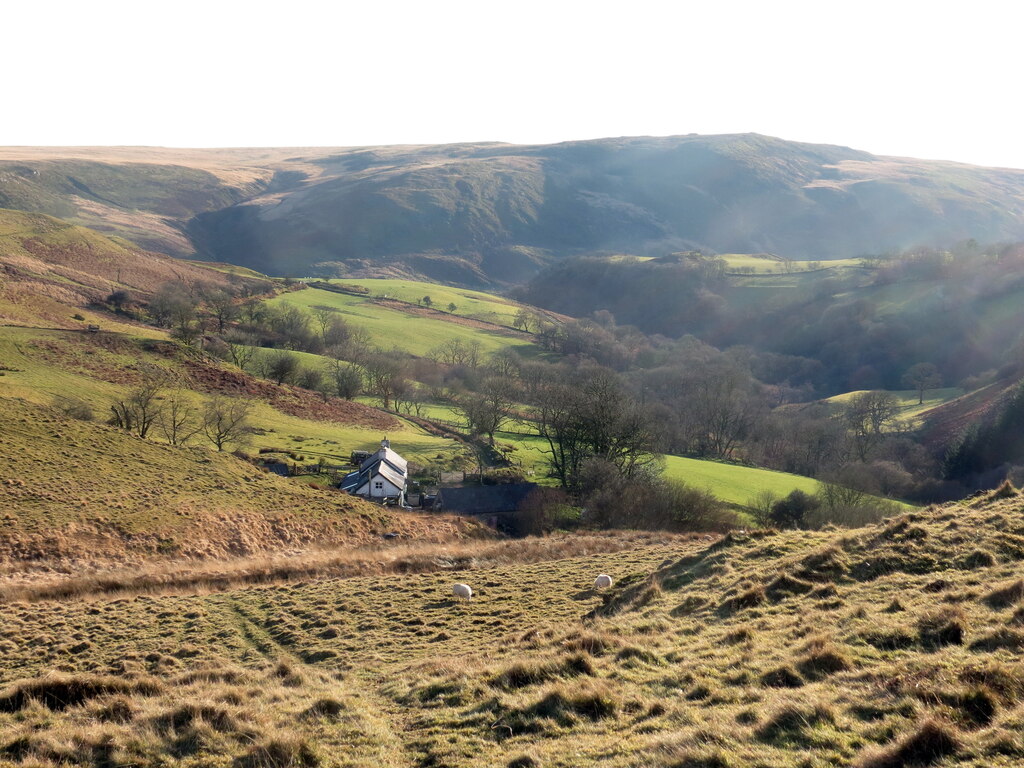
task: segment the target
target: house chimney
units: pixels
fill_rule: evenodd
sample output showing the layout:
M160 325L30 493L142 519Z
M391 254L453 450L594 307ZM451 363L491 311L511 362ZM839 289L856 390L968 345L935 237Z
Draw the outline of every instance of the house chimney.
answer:
M381 448L384 449L389 449L390 447L390 442L387 438L386 436L382 439L381 444Z

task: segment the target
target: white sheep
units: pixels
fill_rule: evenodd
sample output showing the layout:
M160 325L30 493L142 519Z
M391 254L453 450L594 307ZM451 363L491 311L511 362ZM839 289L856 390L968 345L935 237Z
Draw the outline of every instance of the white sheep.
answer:
M468 599L472 599L473 592L470 586L462 583L456 583L453 587L453 595L459 598Z
M606 574L600 574L596 579L594 583L594 589L603 589L610 588L613 582L612 577Z

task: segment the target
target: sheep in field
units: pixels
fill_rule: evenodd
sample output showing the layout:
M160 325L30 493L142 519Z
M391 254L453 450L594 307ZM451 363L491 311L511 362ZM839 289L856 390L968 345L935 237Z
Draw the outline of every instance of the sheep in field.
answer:
M471 599L473 593L471 587L465 584L458 583L453 586L453 595L456 597L466 599Z
M600 574L596 579L594 583L594 588L599 590L609 588L612 586L613 580L608 574Z

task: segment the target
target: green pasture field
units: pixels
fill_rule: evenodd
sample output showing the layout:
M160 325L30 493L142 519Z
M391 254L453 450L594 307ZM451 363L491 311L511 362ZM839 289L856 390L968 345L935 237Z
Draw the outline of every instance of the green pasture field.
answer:
M665 457L665 476L675 480L680 480L692 486L708 490L719 499L727 503L741 505L747 504L759 491L768 490L782 497L797 489L809 494L817 493L819 486L818 481L807 477L777 471L739 465L670 455Z
M919 396L916 390L887 391L898 400L900 409L900 418L907 422L912 422L926 412L934 408L964 395L965 391L957 387L949 387L926 390L923 403L919 403ZM861 390L843 393L826 399L827 403L842 404L847 402L856 395L864 393L868 390Z
M541 352L530 340L528 335L511 329L497 328L482 328L465 325L446 319L446 313L439 312L427 318L374 302L373 297L365 297L313 288L302 290L284 293L268 301L270 305L291 305L310 311L324 308L338 312L343 319L367 331L373 344L383 349L396 348L414 355L423 356L450 339L458 339L465 343L476 341L485 355L510 347L523 356L533 356ZM434 286L422 284L424 293L433 292Z
M433 308L446 312L450 303L456 304L457 308L454 314L500 325L511 326L514 318L521 306L509 300L489 293L409 280L379 278L381 279L340 279L327 281L333 283L359 286L369 290L369 297L383 296L418 305L424 296L430 296Z

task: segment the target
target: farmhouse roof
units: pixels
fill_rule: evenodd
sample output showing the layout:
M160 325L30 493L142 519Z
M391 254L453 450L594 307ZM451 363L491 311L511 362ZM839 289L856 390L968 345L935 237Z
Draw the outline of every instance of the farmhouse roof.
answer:
M517 511L522 503L532 490L538 487L535 483L524 482L510 484L441 488L438 493L438 500L443 511L466 515L511 513Z
M407 461L389 447L386 443L381 448L361 463L359 469L346 475L339 485L340 489L354 494L375 476L379 475L388 480L391 484L400 489L404 489L407 481Z
M407 461L388 446L384 446L368 458L364 460L360 466L360 471L378 462L383 461L388 463L396 470L400 472L404 475L407 474Z

